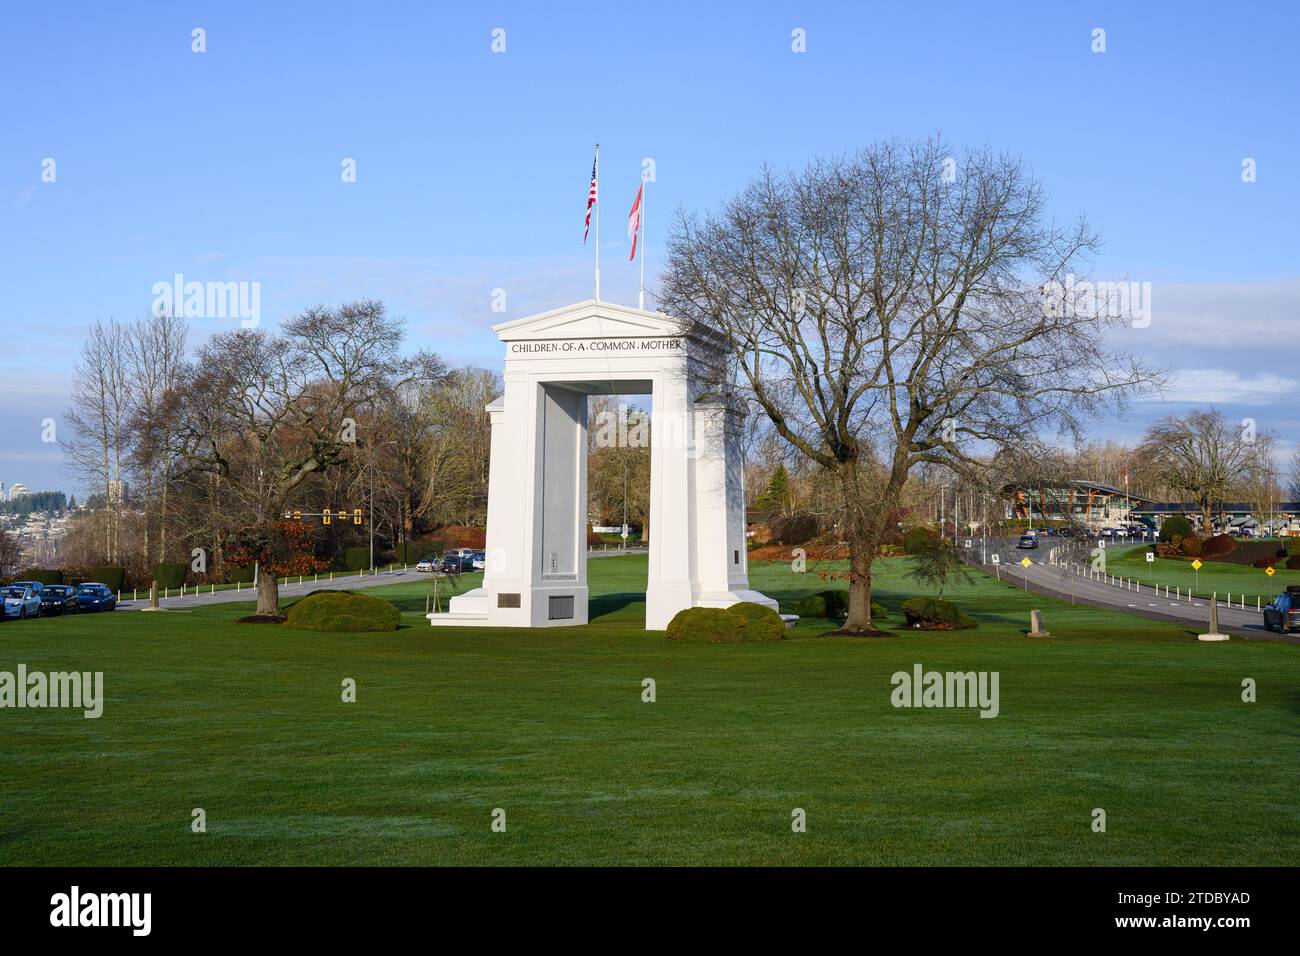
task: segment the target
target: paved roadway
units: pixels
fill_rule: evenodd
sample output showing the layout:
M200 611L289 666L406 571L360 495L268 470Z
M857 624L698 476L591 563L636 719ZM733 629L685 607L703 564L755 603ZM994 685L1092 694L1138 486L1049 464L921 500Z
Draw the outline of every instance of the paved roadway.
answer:
M282 578L279 587L281 598L297 597L315 590L347 590L393 584L431 581L432 575L426 572L396 569L391 572L380 568L377 575L349 575L329 580L327 575L316 580L306 575L300 585L296 577ZM181 609L205 605L239 601L256 601L256 593L251 584L239 590L220 590L213 592L187 593L184 597L177 595L159 599L160 608ZM117 608L124 611L139 610L148 607L148 592L143 591L134 602L127 592L123 592L123 600ZM588 558L609 557L630 554L645 553L645 549L611 549L589 551Z
M1122 582L1092 572L1086 563L1049 564L1052 549L1063 544L1059 539L1045 538L1037 549L1018 550L1015 539L987 539L986 562L981 568L1016 584L1028 584L1029 591L1050 595L1084 605L1124 611L1143 617L1176 622L1196 628L1198 633L1209 630L1210 599L1207 594L1189 598L1184 590L1179 598L1172 589L1167 597L1163 587ZM1250 602L1244 610L1235 605L1229 609L1220 597L1218 615L1219 631L1241 638L1300 643L1300 633L1283 634L1263 629L1262 614ZM969 553L973 564L980 565L982 541L976 538ZM1026 555L1034 562L1028 569L1022 568L1019 563ZM996 552L1001 563L995 568L991 558ZM1051 631L1049 614L1045 626Z

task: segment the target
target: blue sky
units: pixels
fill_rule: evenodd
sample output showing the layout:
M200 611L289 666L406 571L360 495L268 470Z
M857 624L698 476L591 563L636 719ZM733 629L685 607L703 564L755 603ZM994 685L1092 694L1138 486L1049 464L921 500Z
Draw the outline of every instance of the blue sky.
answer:
M1296 4L1159 3L658 3L648 6L541 4L146 3L11 5L0 41L0 282L6 345L0 378L0 481L74 490L56 446L40 443L41 420L65 409L68 371L89 322L145 315L159 280L259 281L265 325L312 304L376 296L409 321L410 344L439 350L449 361L497 367L501 353L489 325L590 296L590 252L580 241L593 142L602 142L603 294L634 305L637 284L623 227L644 157L656 162L647 208L650 291L666 219L675 208L709 209L741 187L764 161L781 168L885 138L942 135L955 146L986 145L1020 154L1046 186L1059 216L1086 213L1106 239L1097 275L1153 282L1153 323L1123 341L1175 373L1168 399L1140 404L1127 420L1100 424L1098 434L1133 439L1151 417L1209 402L1300 442L1300 327L1300 181ZM232 325L217 319L192 322L199 337ZM791 30L806 30L807 53L791 52ZM356 159L357 182L341 182L343 159ZM1256 160L1257 182L1242 183L1241 161ZM206 53L191 52L193 28L206 30ZM41 182L43 159L56 160L56 182ZM491 311L494 288L506 289L506 312ZM1093 53L1091 32L1106 30L1106 53ZM493 29L505 29L505 53L491 52Z

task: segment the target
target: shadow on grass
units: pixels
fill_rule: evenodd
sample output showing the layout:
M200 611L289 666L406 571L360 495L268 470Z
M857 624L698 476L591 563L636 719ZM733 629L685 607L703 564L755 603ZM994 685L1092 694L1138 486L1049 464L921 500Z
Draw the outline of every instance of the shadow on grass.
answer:
M645 605L645 592L619 592L593 596L589 599L588 616L589 621L594 621L600 618L616 615L623 617L631 616L631 612L626 610L633 605ZM624 614L618 613L628 611Z

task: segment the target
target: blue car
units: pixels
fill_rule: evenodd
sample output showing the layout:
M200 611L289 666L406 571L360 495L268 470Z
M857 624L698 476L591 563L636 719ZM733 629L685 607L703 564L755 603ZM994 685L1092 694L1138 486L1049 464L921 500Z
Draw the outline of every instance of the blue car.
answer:
M39 594L43 616L58 615L70 613L75 613L81 609L76 587L65 585L48 585Z
M29 589L39 596L46 586L39 581L14 581L9 586Z
M91 583L80 584L77 588L77 595L80 611L108 611L115 610L117 602L115 593L103 583Z
M23 619L30 617L39 617L41 609L41 602L39 594L27 586L11 585L0 590L4 603L4 617Z

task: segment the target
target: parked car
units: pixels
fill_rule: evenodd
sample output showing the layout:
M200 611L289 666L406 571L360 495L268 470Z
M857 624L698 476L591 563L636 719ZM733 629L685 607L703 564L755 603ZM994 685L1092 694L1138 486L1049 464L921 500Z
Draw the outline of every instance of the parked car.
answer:
M426 556L416 564L415 569L418 572L433 572L438 569L440 559L435 556Z
M454 552L450 552L442 557L437 570L444 574L460 574L467 569L467 563L460 554Z
M67 613L77 613L80 609L79 596L75 587L64 585L52 585L44 588L39 595L41 606L41 614L46 615L57 615Z
M116 595L112 590L102 583L91 582L78 585L77 590L79 609L89 611L108 611L115 610L117 605Z
M1038 548L1038 542L1036 537L1032 535L1027 534L1020 536L1017 546L1018 549L1034 549Z
M35 594L39 595L46 586L42 583L37 581L13 581L10 586L15 587L31 589Z
M1280 633L1285 633L1293 629L1300 630L1300 585L1287 586L1287 591L1274 599L1272 603L1263 608L1263 618L1265 630L1272 631L1275 627Z
M39 594L29 586L11 585L0 590L4 600L4 617L23 619L30 617L38 617L41 612L41 602Z
M475 551L471 559L471 566L474 570L485 571L486 563L486 558L485 551Z

